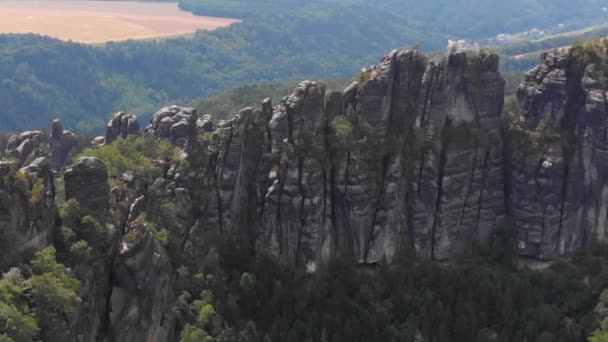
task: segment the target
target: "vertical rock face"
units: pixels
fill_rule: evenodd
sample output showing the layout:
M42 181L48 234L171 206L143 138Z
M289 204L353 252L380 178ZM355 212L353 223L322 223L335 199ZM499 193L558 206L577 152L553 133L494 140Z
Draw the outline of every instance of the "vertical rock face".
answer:
M528 72L518 91L521 108L520 120L511 131L508 159L510 166L508 185L510 215L519 229L520 251L522 255L543 259L551 259L577 249L594 237L605 242L608 184L606 164L606 93L605 76L602 70L606 63L603 40L593 46L554 49L542 55L540 65Z
M188 133L188 129L192 117L196 115L195 108L180 107L173 105L175 106L166 107L161 109L154 114L150 123L145 130L163 138L169 138L175 145L184 146ZM196 119L192 124L203 129L208 130L213 126L209 127L209 118L202 118L198 123Z
M127 172L120 177L124 187L116 187L111 202L107 168L100 159L83 157L64 172L66 199L76 198L85 215L93 215L106 225L104 252L82 275L81 303L70 341L175 341L179 320L173 310L180 281L173 266L185 266L188 272L204 272L205 263L218 263L219 242L242 242L252 254L268 254L285 264L312 272L334 257L369 265L392 262L400 253L413 251L422 257L441 261L468 250L473 243L492 244L498 229L509 221L517 228L520 255L548 261L585 246L590 240L608 241L608 81L606 45L603 41L592 46L556 49L542 55L541 64L527 73L518 91L520 107L514 122L507 125L502 115L504 83L498 71L498 55L481 51L452 51L440 61L432 61L415 51L393 51L377 65L363 70L344 91L328 91L321 82L305 81L275 106L266 99L259 108L244 108L232 119L214 124L208 114L199 118L195 109L172 106L157 111L145 132L181 145L184 163L168 165L157 180ZM66 162L66 133L56 121L51 132L51 159L39 158L18 171L12 162L0 161L0 244L11 244L12 248L0 258L0 270L27 258L50 243L55 216L52 170ZM41 153L45 134L32 130L10 138L10 154L24 163ZM99 145L138 131L133 117L119 112L109 124L107 136L96 140ZM170 237L161 246L147 220L162 225Z
M477 57L463 51L451 55L439 65L432 64L427 68L422 85L423 100L419 105L420 114L417 120L425 138L419 161L415 163L414 173L416 177L411 186L410 224L413 231L413 238L418 250L434 259L445 259L455 252L461 251L474 240L490 241L495 230L505 216L502 182L502 141L500 129L504 87L504 82L498 73L498 57L493 54L480 53Z
M103 139L104 143L109 144L119 138L125 138L129 135L138 134L140 129L138 119L137 121L137 116L123 112L117 112L109 122L108 121L105 138Z
M108 173L107 168L101 160L91 157L80 157L71 167L67 169L64 175L65 183L66 199L75 198L79 203L82 209L89 212L102 213L107 210L109 203L109 196Z
M109 340L114 341L170 341L173 334L173 314L171 310L174 301L171 280L172 273L171 266L166 256L147 228L142 224L137 223L130 226L128 232L122 239L119 253L114 262L113 269L113 286L110 299L109 326Z
M467 248L475 240L490 241L496 228L505 217L505 201L503 189L503 144L500 132L504 82L498 72L498 58L495 54L470 52L451 53L440 63L431 62L415 51L394 51L383 59L380 64L362 72L354 83L341 92L329 92L322 83L304 81L274 109L268 100L260 110L244 109L234 119L220 123L214 134L217 139L206 143L208 154L203 167L183 190L193 201L193 212L201 213L184 242L185 249L196 253L197 245L205 239L198 235L213 232L245 238L257 252L271 254L283 262L313 271L326 260L339 256L363 263L391 262L402 250L412 248L425 257L444 259ZM160 111L153 120L162 136L162 120L171 115L169 111Z
M48 246L52 241L56 210L54 203L54 188L50 161L44 158L40 158L20 170L6 171L0 179L0 243L4 251L0 260L0 270L5 271L10 266L17 262L21 262L30 259L37 252Z
M65 166L72 150L76 144L76 136L70 131L62 129L61 122L58 120L54 120L52 124L52 131L50 145L52 164L54 171L59 171Z
M23 165L31 162L35 159L41 157L46 157L50 158L53 171L60 171L66 164L72 150L76 144L76 138L75 134L68 130L63 130L60 121L56 119L52 124L50 137L42 131L26 131L14 136L10 137L6 150L8 156L18 161Z
M7 145L6 150L8 156L17 160L23 162L41 145L44 139L44 132L38 130L34 131L26 131L19 134L10 137Z

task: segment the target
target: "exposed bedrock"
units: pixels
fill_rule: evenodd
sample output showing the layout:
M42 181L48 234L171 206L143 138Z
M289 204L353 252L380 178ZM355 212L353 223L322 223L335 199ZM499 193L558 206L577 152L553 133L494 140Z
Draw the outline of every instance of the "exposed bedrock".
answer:
M103 138L103 143L110 144L118 138L125 138L129 135L139 134L140 128L138 120L136 115L129 114L124 112L116 112L113 116L109 121L107 125L105 138ZM99 145L102 141L101 136L95 139L98 140L95 144Z
M260 109L245 108L234 119L220 122L213 133L195 149L189 147L189 160L192 167L177 185L181 192L169 196L191 205L191 228L179 230L185 259L201 257L201 246L210 234L228 235L246 240L257 253L269 253L285 263L312 271L331 257L345 257L360 263L390 262L402 251L413 248L419 255L440 260L462 251L476 240L489 242L506 215L503 181L503 142L501 131L504 82L498 72L498 58L495 54L480 52L453 52L437 64L415 51L394 51L383 59L379 65L363 70L353 83L341 92L328 91L322 83L307 81L300 83L295 91L273 107L268 99ZM178 115L168 109L158 112L149 128L163 137L162 120Z
M0 244L3 250L0 260L0 271L6 271L8 267L15 263L29 260L36 253L52 243L53 229L55 223L56 211L54 200L55 193L50 161L45 158L38 158L26 167L19 169L9 169L2 171L2 164L0 164L0 201Z
M520 251L523 255L543 259L551 259L577 249L594 238L606 242L606 220L608 212L608 178L607 149L608 105L605 78L606 54L603 40L589 46L554 49L542 55L541 64L527 73L518 91L521 108L520 120L511 131L508 159L511 166L508 183L510 215L519 230Z
M76 144L76 137L74 133L68 130L63 130L60 120L56 119L52 123L50 136L41 130L27 131L10 137L6 148L6 152L7 157L17 160L21 165L25 165L40 157L46 157L50 158L52 169L54 171L61 171L67 163L73 149Z
M470 249L474 243L493 244L497 231L510 223L517 229L521 256L550 260L581 247L593 239L606 240L605 224L608 213L608 120L604 49L573 47L552 50L542 56L541 64L526 74L518 93L520 108L515 121L506 125L502 114L505 82L498 71L499 58L494 52L453 50L440 60L430 60L416 51L393 51L377 65L362 70L353 83L340 92L327 90L322 82L305 81L275 106L267 99L260 108L244 108L232 119L213 124L209 116L198 117L196 110L174 106L161 109L154 116L146 131L184 146L188 167L172 168L150 186L143 209L149 219L158 218L162 208L170 205L175 218L165 226L174 238L168 252L171 258L198 269L197 262L214 252L213 241L235 239L247 244L253 253L268 253L282 262L312 271L331 258L341 257L363 264L391 262L403 252L413 251L421 257L442 261Z
M111 341L173 341L173 315L172 308L174 301L171 279L172 271L169 261L164 252L145 225L141 223L136 222L128 226L128 230L120 242L120 249L112 267L113 278L109 312L109 329L108 336Z
M79 203L81 208L86 212L95 213L102 215L108 209L109 203L108 171L106 166L100 159L92 157L80 157L75 163L66 170L64 175L65 185L66 199L75 198Z

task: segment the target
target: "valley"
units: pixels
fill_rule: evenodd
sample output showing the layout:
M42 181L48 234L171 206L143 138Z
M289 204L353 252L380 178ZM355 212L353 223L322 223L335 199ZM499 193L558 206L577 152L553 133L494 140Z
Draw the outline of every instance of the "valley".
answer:
M240 21L236 19L202 16L197 16L179 9L177 3L113 1L0 1L0 33L15 33L19 34L32 33L44 35L63 40L90 44L133 39L144 39L179 36L193 33L198 30L212 30L230 25Z

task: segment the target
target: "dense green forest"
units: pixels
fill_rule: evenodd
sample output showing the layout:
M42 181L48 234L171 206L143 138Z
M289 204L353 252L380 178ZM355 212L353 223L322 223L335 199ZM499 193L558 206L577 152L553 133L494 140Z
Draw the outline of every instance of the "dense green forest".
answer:
M511 33L528 30L535 27L548 28L562 24L561 27L579 27L599 22L608 17L602 9L607 3L599 0L514 0L510 1L486 0L438 0L430 1L408 0L385 0L371 3L364 0L310 0L305 2L293 0L178 0L181 8L200 14L234 17L243 19L269 17L283 10L298 12L300 8L325 8L329 2L334 6L358 6L361 11L382 11L387 14L387 19L394 15L404 20L424 22L429 29L445 33L452 37L473 38L471 39L484 38L502 33ZM300 13L306 16L307 10Z
M14 131L47 127L53 117L61 118L66 127L85 132L99 132L112 112L119 110L148 115L161 106L173 103L186 105L199 98L218 94L222 91L244 84L283 80L349 78L363 66L374 63L385 53L394 48L404 48L421 41L423 51L444 50L448 37L485 37L502 32L561 23L567 18L578 18L580 23L603 19L598 0L582 0L576 7L570 2L520 1L516 4L488 1L427 2L391 1L371 4L358 0L318 0L299 2L292 0L223 1L180 0L180 7L197 13L243 18L245 22L211 32L198 32L194 37L153 41L132 41L95 46L62 42L44 37L29 35L0 35L0 131ZM519 71L530 66L528 62L509 68ZM552 15L538 15L540 9Z
M317 275L306 274L285 268L265 258L252 259L232 245L221 251L219 263L203 274L189 275L184 271L183 293L178 302L178 309L188 323L182 333L182 342L199 341L343 341L490 342L528 341L545 342L580 342L595 334L597 338L590 341L605 341L607 330L600 329L599 321L607 317L608 295L604 295L598 307L600 295L608 284L608 256L604 247L598 247L572 257L571 261L559 262L541 272L517 268L511 234L505 229L503 239L489 249L481 247L473 254L451 265L441 265L405 257L395 265L373 271L337 261Z
M225 341L229 342L316 341L352 342L393 341L433 342L504 342L521 341L544 342L603 342L608 336L608 250L604 245L594 246L556 262L544 270L530 270L518 255L515 227L505 225L499 229L492 246L478 245L449 264L426 261L404 252L393 265L359 266L337 259L312 274L282 265L263 255L253 257L247 243L226 239L217 246L217 250L198 262L205 267L202 273L192 274L186 266L175 264L178 300L173 309L182 323L180 342ZM85 280L87 262L106 252L99 222L91 216L84 216L74 199L60 205L55 245L40 252L31 264L22 264L4 274L0 282L0 316L6 317L6 324L0 325L0 341L29 341L37 336L50 341L60 326L52 323L73 311L78 283ZM112 144L82 153L99 157L107 164L113 179L126 170L134 170L154 177L161 173L161 166L153 162L159 158L175 158L177 152L171 145L149 136L120 139ZM170 255L174 238L166 228L175 217L175 210L162 210L153 234Z
M202 273L192 274L186 265L175 263L178 300L174 309L182 323L180 342L220 341L241 342L357 341L472 342L503 342L522 341L545 342L603 342L608 338L608 252L605 245L595 245L536 270L528 268L528 260L519 258L515 227L511 223L499 227L491 245L475 244L473 248L448 264L427 261L404 251L393 265L357 265L338 259L322 267L314 274L279 264L275 260L264 255L252 254L248 242L222 237L209 237L218 240L218 248L196 263L204 265ZM115 178L127 170L138 170L139 174L159 175L161 166L152 161L160 158L173 159L178 153L165 142L160 143L153 136L121 138L113 144L83 152L101 158L109 168L111 177ZM156 238L172 256L176 240L167 228L175 219L175 210L162 210L155 224ZM282 85L270 85L263 87L242 87L228 93L269 91L280 95ZM69 201L61 206L61 221L64 226L74 220L69 213L74 212ZM71 254L60 254L60 260L72 267L80 261Z
M395 47L405 47L427 38L437 43L431 46L436 49L443 45L443 41L395 18L386 18L382 12L363 12L353 8L334 8L330 6L317 14L305 16L277 16L268 21L253 20L211 32L199 32L192 38L151 41L132 41L96 47L62 42L45 37L9 35L0 36L0 109L0 131L29 129L47 127L52 116L62 118L66 126L82 131L100 130L110 113L117 110L126 110L136 113L151 113L160 106L175 102L186 104L199 97L216 94L223 90L246 83L309 78L318 79L337 78L355 74L361 66L374 62L384 53ZM376 25L387 20L386 24Z

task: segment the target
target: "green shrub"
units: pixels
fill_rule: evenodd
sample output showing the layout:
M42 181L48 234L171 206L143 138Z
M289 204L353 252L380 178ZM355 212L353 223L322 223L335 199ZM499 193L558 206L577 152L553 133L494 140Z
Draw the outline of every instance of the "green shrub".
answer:
M82 224L81 222L82 230L82 234L85 240L94 245L98 245L102 244L105 239L105 231L102 225L99 220L94 217L90 215L87 215L82 218Z
M180 338L180 342L213 342L216 341L203 330L192 325L187 324L181 334Z
M162 246L166 248L168 246L169 242L169 232L165 229L163 228L155 234L155 237L157 240L161 245Z
M176 211L177 209L174 203L170 202L166 202L161 205L160 208L159 220L159 224L164 227L173 227L175 224L176 219L177 221L177 216Z
M59 209L59 216L64 226L66 226L73 229L79 227L81 220L81 212L79 203L76 199L72 198L61 205Z
M96 157L102 160L108 166L109 177L116 177L127 171L132 171L141 176L157 177L161 175L161 168L157 160L161 159L176 163L179 150L168 142L160 139L151 135L144 135L142 136L130 136L126 138L121 138L115 141L111 144L84 150L79 156L87 156Z
M65 266L57 262L55 248L51 246L46 248L37 254L32 264L35 274L28 282L32 290L33 300L37 307L42 309L40 312L46 315L68 314L72 312L80 285L79 281L71 276Z
M38 177L32 186L32 187L30 191L30 196L29 203L32 207L38 204L43 200L46 193L46 191L44 179Z
M141 233L139 229L134 229L136 228L132 229L123 237L122 241L127 244L131 245L138 241L140 239L141 235Z
M92 249L87 242L83 240L79 240L72 245L69 250L72 257L80 263L87 263L89 259L92 254Z
M50 340L47 335L57 335L48 333L58 328L60 321L65 322L75 309L77 294L81 283L71 275L69 269L57 262L55 247L49 247L37 253L31 264L32 276L27 280L19 269L14 268L5 273L0 280L0 328L0 341L13 341L17 342ZM26 267L28 275L30 269Z

